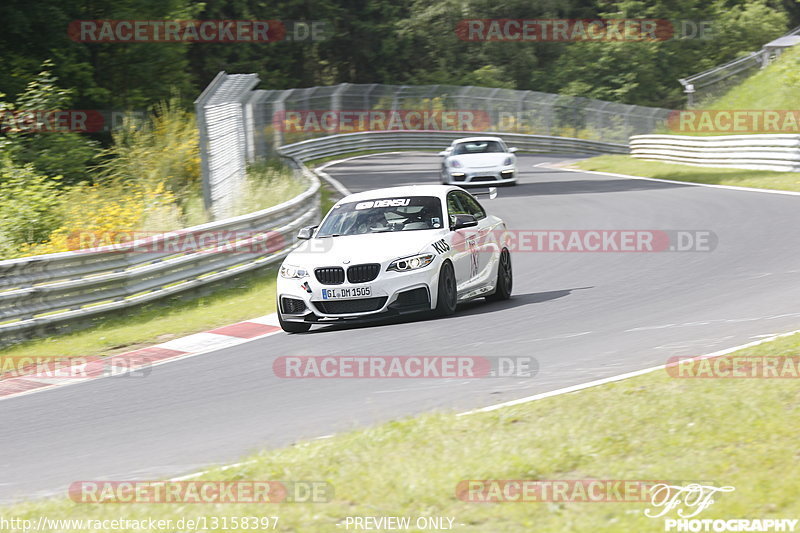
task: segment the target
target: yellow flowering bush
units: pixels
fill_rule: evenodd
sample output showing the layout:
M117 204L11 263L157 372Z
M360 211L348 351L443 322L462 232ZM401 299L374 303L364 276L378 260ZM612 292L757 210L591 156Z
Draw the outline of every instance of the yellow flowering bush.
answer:
M178 210L175 197L161 182L153 187L140 183L134 183L126 186L112 185L78 185L66 192L61 209L62 225L52 232L48 241L40 245L30 247L29 252L39 254L81 249L129 241L137 231L162 231L178 227ZM148 218L161 211L166 211L174 214L172 224L163 228L147 228Z

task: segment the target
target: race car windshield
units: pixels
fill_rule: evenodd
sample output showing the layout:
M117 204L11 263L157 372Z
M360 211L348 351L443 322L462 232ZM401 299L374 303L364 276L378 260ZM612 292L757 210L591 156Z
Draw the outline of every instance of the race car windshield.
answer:
M439 229L443 227L441 202L437 197L418 196L414 197L399 197L375 199L336 205L320 227L317 237L328 237L389 232Z
M457 144L453 150L452 155L459 155L481 153L501 153L505 151L499 142L495 141L476 141L474 142L466 142Z

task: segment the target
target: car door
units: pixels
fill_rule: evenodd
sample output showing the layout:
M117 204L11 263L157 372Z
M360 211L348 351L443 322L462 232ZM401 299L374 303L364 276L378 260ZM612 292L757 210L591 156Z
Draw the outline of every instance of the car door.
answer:
M478 222L478 226L467 229L472 230L467 243L471 251L470 259L473 276L473 285L478 287L493 283L492 269L497 253L493 232L492 218L487 216L486 212L477 200L467 192L456 191L459 201L468 214L472 214Z
M450 245L453 252L451 257L455 272L459 297L475 288L478 270L476 228L463 228L449 234ZM452 226L452 216L459 214L471 214L467 207L462 202L463 197L459 191L451 191L447 196L447 205L448 223Z

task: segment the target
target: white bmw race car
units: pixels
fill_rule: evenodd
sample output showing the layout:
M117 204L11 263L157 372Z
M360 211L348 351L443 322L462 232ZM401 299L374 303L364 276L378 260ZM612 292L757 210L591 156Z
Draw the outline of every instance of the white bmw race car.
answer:
M512 270L505 223L498 217L488 214L475 197L459 187L440 185L416 185L368 191L347 196L335 204L320 225L301 229L297 238L306 240L286 257L279 271L277 287L278 313L281 326L286 332L307 332L313 324L323 324L341 320L369 319L425 311L443 315L453 314L458 303L481 297L493 300L509 299L512 288Z
M443 158L441 168L441 183L446 184L455 184L459 185L472 184L488 185L493 184L516 184L516 148L508 148L503 140L498 137L469 137L455 140L446 150L439 153Z

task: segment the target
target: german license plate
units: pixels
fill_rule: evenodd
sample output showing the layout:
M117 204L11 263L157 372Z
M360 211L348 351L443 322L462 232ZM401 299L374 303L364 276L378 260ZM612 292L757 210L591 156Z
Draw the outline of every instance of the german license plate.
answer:
M362 286L360 287L341 288L329 289L322 289L322 299L325 300L342 299L365 298L371 296L371 286Z

